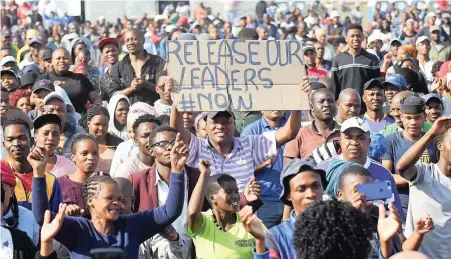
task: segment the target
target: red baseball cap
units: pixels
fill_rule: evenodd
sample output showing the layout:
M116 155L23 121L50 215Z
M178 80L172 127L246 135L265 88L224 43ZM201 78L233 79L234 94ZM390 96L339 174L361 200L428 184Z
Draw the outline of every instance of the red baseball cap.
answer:
M9 185L13 187L16 185L16 179L10 166L6 161L2 160L0 161L1 169L1 181L2 185L4 183Z
M180 27L183 26L188 23L188 18L185 16L181 16L178 20L177 24L175 25Z
M111 44L111 43L116 45L119 49L119 42L116 38L108 37L103 39L98 43L100 51L102 51L103 47L107 44Z

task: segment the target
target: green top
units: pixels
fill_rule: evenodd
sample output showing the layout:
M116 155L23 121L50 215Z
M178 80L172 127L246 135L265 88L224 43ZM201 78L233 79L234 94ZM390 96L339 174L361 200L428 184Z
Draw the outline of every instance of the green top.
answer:
M389 135L389 134L397 132L402 130L402 128L398 127L396 123L393 123L393 124L386 126L381 132L382 135L385 136ZM423 126L423 132L428 132L429 130L432 126L430 123L426 122L425 122Z
M234 112L235 120L235 136L239 136L244 128L248 125L258 120L262 117L262 113L259 111L251 111L245 114L245 115L240 112Z

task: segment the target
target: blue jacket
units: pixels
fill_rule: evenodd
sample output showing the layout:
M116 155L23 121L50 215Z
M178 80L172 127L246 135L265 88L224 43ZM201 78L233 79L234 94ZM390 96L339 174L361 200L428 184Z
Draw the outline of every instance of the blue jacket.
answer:
M265 243L267 250L265 253L257 254L254 247L253 251L253 259L296 259L297 257L295 248L293 244L293 238L295 229L294 224L296 220L295 213L293 209L290 216L290 220L285 221L278 225L272 228L265 233ZM372 249L367 258L376 259L384 259L381 253L379 240L378 236L375 232L373 235L373 240L371 240L371 245ZM400 249L400 244L398 238L395 238L392 240L394 249L393 254L397 253Z

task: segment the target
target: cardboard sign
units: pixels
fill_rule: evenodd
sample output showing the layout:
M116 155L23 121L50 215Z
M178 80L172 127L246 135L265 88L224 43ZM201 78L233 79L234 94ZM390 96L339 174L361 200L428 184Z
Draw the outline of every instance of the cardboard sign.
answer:
M212 40L210 41L168 41L168 73L175 81L175 87L172 98L180 111L220 111L228 108L234 111L275 110L309 110L308 97L306 93L302 92L300 86L302 79L306 74L303 59L302 42L293 40L285 41L276 41Z

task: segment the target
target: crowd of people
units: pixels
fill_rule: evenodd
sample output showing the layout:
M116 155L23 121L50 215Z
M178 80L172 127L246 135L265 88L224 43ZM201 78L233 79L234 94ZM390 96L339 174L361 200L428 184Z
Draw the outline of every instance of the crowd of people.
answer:
M96 21L80 21L79 17L40 12L33 2L2 2L0 53L1 79L1 227L0 258L91 258L96 248L105 248L103 254L143 259L230 258L280 259L303 258L327 259L332 258L417 258L446 259L451 251L451 19L449 6L440 4L433 11L414 3L404 11L376 4L374 17L368 17L368 24L362 24L363 14L358 3L352 5L352 15L344 17L336 10L324 7L319 1L302 11L296 5L284 10L273 2L259 1L247 17L235 17L233 1L224 1L224 14L215 14L205 5L190 6L184 1L167 5L162 14L131 19L125 16L112 23L101 17ZM261 40L296 40L302 42L306 76L299 78L299 90L307 94L310 109L306 111L235 111L231 110L188 112L180 110L173 101L174 80L167 71L167 41L184 40L216 40L220 39ZM362 187L382 182L389 186L387 198L372 198ZM302 71L293 71L292 77L300 76Z

